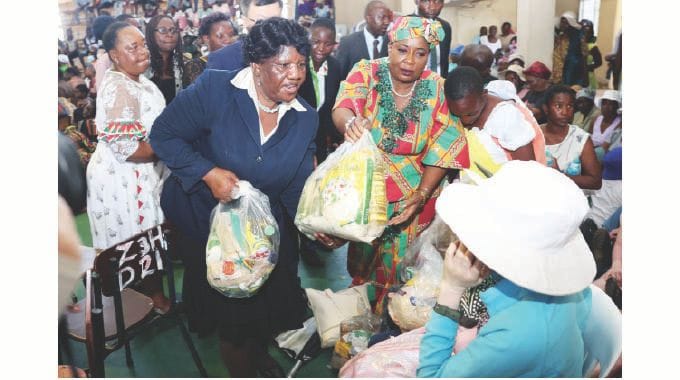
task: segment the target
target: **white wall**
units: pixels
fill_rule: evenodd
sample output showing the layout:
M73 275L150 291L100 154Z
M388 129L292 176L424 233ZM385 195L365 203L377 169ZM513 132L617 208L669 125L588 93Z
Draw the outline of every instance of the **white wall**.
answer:
M568 11L572 11L578 18L579 12L580 0L555 0L555 16L557 17L561 16L564 12Z
M479 34L479 30L481 26L497 25L499 35L502 22L510 22L515 30L517 25L517 0L485 0L469 4L472 7L462 6L448 6L444 7L440 16L451 23L453 31L452 42L452 46L459 44L467 45L472 42L473 38Z
M554 46L554 18L556 6L555 0L517 0L517 16L518 50L526 59L526 65L530 64L537 59L552 68L552 54Z

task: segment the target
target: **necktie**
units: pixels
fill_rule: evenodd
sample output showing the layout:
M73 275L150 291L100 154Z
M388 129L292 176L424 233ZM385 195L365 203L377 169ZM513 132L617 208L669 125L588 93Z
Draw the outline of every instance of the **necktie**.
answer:
M372 59L378 59L380 54L378 49L379 39L375 39L373 42L373 55Z
M437 59L436 46L432 48L431 47L429 61L430 70L435 71L436 71L437 63Z

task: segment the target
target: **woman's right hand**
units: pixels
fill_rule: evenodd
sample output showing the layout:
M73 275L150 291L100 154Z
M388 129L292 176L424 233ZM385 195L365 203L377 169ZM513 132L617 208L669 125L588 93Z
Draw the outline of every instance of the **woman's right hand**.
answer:
M344 136L345 140L353 143L359 139L360 139L363 134L364 130L370 130L370 124L368 120L360 116L356 116L350 125L346 128Z
M203 178L203 179L210 189L214 198L223 203L228 202L232 200L231 196L233 188L240 179L232 172L218 167L215 167L208 172Z

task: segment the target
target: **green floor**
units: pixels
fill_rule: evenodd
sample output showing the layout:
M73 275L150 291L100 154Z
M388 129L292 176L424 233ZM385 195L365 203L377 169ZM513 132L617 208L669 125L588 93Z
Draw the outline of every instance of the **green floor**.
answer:
M120 350L110 355L105 362L106 377L199 377L198 372L177 327L168 323L157 325L133 339L131 347L135 364L134 368L128 368L125 362L124 350ZM350 284L350 279L346 271L346 249L342 248L331 253L324 253L321 257L325 263L324 267L318 268L307 267L304 263L300 262L299 273L303 287L338 290L345 288ZM205 367L210 377L229 377L229 373L224 367L219 357L219 345L216 335L200 339L193 333L192 338ZM327 368L333 350L329 348L323 350L320 355L302 366L295 376L303 378L310 377L320 378L337 377L337 371ZM86 213L76 217L77 228L83 244L88 246L92 245ZM294 365L294 361L277 348L272 346L269 351L287 373ZM76 366L83 368L87 367L85 346L73 341L72 346L76 359ZM175 271L177 283L178 298L181 298L181 290L182 272L180 268Z

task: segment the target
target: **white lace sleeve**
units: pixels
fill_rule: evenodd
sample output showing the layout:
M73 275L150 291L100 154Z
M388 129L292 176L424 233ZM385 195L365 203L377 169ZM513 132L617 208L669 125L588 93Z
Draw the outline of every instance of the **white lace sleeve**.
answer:
M108 144L116 159L120 162L125 162L137 149L140 141L147 137L147 132L141 121L140 106L140 88L129 80L121 76L111 77L112 80L106 82L101 90L102 92L103 107L99 109L105 112L103 125L97 125L99 134L99 140L104 141Z

